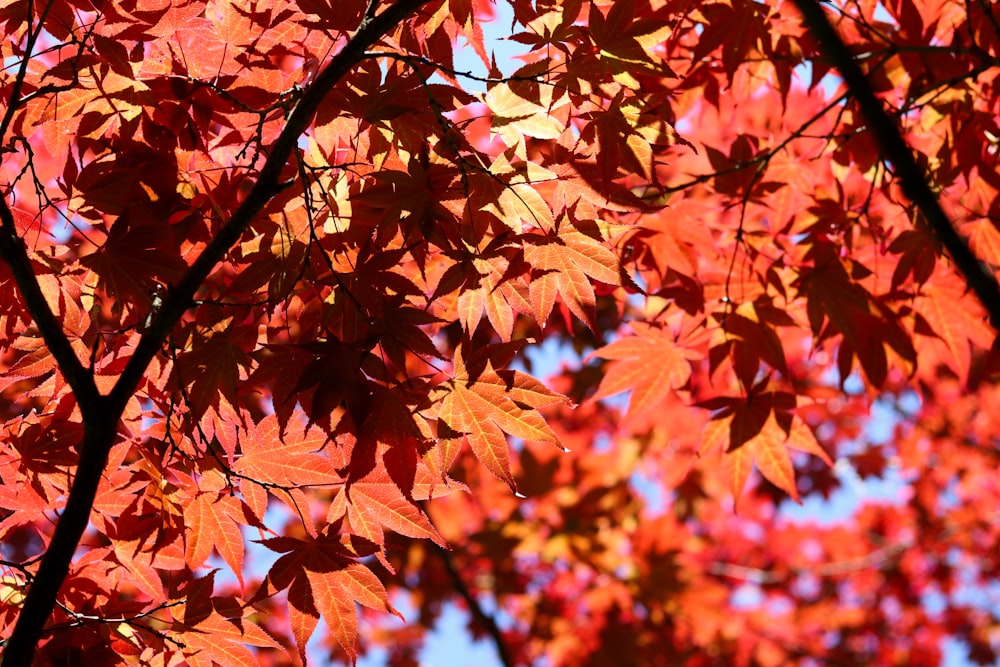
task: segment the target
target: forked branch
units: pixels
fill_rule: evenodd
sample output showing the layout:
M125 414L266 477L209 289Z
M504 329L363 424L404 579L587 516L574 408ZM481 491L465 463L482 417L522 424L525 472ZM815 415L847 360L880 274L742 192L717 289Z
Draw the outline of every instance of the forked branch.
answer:
M74 553L86 526L108 454L116 439L118 421L155 355L159 352L167 336L193 302L194 295L217 264L233 246L268 202L293 182L282 182L282 173L298 141L332 87L362 59L367 49L430 0L399 0L377 15L367 17L354 35L306 89L268 153L268 158L248 196L178 283L171 288L155 318L143 335L123 373L107 397L99 395L90 372L82 366L43 296L26 251L16 231L13 215L6 201L0 207L0 256L11 268L25 304L80 404L85 430L79 463L66 505L3 654L3 667L18 667L30 665L38 641L55 605L56 597L70 567Z

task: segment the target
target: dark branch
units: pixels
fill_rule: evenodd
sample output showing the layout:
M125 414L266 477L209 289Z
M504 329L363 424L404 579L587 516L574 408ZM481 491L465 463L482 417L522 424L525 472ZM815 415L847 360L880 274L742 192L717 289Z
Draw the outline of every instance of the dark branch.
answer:
M84 417L96 407L95 403L98 393L91 374L79 361L59 323L45 299L33 270L26 246L18 233L12 210L4 197L0 197L0 257L10 268L27 310L42 336L45 343L75 395ZM36 27L31 24L33 16L30 4L26 21L28 25L24 52L11 88L6 110L0 122L0 155L4 152L2 144L6 143L8 132L16 111L26 101L21 99L21 93L35 45L42 31L43 23L55 3L51 0L45 5Z
M269 151L267 159L254 186L240 206L177 284L173 286L156 317L140 340L130 361L111 392L112 404L123 407L138 385L150 362L157 353L166 337L190 305L195 294L212 270L238 240L267 203L287 185L281 181L281 175L300 136L308 126L320 105L334 85L365 55L365 50L429 0L400 0L372 19L364 22L354 36L320 73L304 93L289 117L285 127Z
M515 663L510 655L500 630L494 618L485 611L482 606L469 589L455 566L450 553L443 548L432 546L430 548L436 551L441 559L456 591L466 604L474 620L485 630L492 640L497 651L500 660L504 667L515 667Z
M364 55L365 50L430 0L400 0L380 14L364 22L359 30L306 90L274 144L257 181L245 200L176 286L172 288L153 322L143 335L125 369L108 396L100 396L89 373L81 365L46 302L32 272L25 248L17 236L13 215L6 203L0 209L0 256L11 264L29 309L77 397L83 413L85 431L80 450L80 460L67 503L3 654L4 667L30 666L35 647L44 630L82 534L86 528L108 454L115 441L118 420L153 359L211 271L235 243L269 201L290 184L281 182L282 172L297 143L329 91Z
M62 374L72 389L85 421L94 414L99 394L90 371L82 365L43 294L36 277L24 242L18 234L12 211L5 198L0 197L0 257L9 267L21 294L26 309L41 334L48 349L55 359Z
M21 98L21 92L36 42L41 34L42 26L56 0L50 0L43 10L36 29L32 30L33 7L29 3L26 21L27 25L26 40L23 57L19 64L18 71L11 88L10 95L4 115L0 122L0 146L4 143L15 113L24 102Z
M89 522L89 517L107 459L108 453L116 438L119 413L112 414L99 406L107 400L98 395L97 408L85 421L78 466L66 505L25 599L13 631L5 647L2 663L4 667L18 667L31 665L35 647L53 610L59 590L67 574L80 539Z
M901 134L899 127L893 122L872 90L863 72L827 18L817 0L795 0L809 28L813 32L841 73L851 93L857 101L871 129L885 156L900 179L903 192L918 209L933 232L943 245L971 288L988 311L990 321L994 329L1000 330L1000 286L991 270L977 259L964 239L959 235L944 212Z

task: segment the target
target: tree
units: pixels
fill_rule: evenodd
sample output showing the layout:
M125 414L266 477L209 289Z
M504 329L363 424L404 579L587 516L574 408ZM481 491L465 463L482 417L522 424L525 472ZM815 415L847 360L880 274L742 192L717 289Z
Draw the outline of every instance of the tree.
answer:
M938 664L945 639L958 642L978 665L994 662L1000 642L996 589L1000 549L997 515L1000 363L994 325L1000 318L994 269L1000 265L999 117L1000 9L985 0L856 0L826 4L721 0L512 0L512 41L523 47L522 66L506 74L487 48L482 26L495 15L490 2L418 0L332 2L15 0L1 7L0 330L3 443L0 447L0 594L5 664L297 664L322 618L331 660L383 645L393 665L408 665L446 602L460 601L506 665L701 664ZM890 502L861 504L844 520L824 520L816 507L869 480L886 480L897 493ZM558 351L564 365L550 378L531 375L537 347ZM473 50L486 75L455 64L459 47ZM791 501L806 501L813 518L791 520Z

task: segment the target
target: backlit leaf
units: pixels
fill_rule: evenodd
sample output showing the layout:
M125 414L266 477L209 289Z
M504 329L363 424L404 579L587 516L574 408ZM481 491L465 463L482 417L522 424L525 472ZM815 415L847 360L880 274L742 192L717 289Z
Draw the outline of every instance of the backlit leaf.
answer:
M670 333L658 328L633 323L634 336L623 336L610 344L595 351L592 355L611 360L609 368L592 400L612 396L630 389L629 415L636 415L657 405L672 391L684 387L691 375L691 366L684 351L676 343Z
M454 376L436 391L440 403L439 418L451 429L464 435L476 456L494 475L506 483L512 491L516 486L511 472L506 434L529 441L549 442L561 447L558 437L547 424L537 409L561 403L569 403L567 399L548 389L532 378L516 371L502 371L501 377L488 361L484 371L473 381L469 379L460 348L456 350Z

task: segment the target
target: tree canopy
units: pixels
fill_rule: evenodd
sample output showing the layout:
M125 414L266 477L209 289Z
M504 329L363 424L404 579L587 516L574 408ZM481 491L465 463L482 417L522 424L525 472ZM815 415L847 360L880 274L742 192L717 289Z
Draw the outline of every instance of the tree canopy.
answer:
M392 666L410 666L447 605L459 604L505 666L939 664L948 645L976 664L993 664L1000 649L1000 354L994 326L1000 324L1000 5L977 0L500 0L503 12L488 0L9 0L0 7L0 634L3 665L299 665L310 655L348 662L377 647ZM514 65L496 57L486 36L501 32L517 52ZM858 495L881 484L883 498Z

